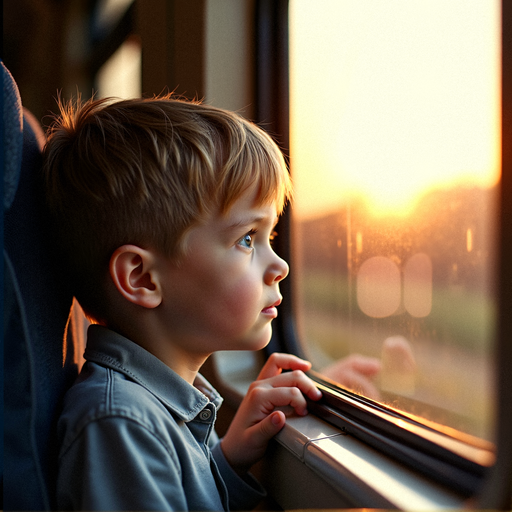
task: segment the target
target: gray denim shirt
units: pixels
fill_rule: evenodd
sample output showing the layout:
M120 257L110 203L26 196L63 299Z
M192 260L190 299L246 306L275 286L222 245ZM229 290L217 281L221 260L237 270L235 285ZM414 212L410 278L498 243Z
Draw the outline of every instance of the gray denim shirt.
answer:
M118 334L103 327L94 325L89 328L85 354L86 362L76 382L66 395L63 410L58 425L60 448L57 497L59 510L238 510L254 508L266 493L251 475L242 480L225 461L214 427L216 413L223 399L200 374L193 387L157 358L136 344Z

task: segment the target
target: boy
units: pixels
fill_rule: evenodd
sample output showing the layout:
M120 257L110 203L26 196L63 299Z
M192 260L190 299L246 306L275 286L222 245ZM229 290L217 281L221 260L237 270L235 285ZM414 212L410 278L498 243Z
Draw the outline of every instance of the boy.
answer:
M236 115L208 106L166 98L119 101L99 100L61 106L61 116L50 129L45 154L47 195L73 291L93 324L89 329L84 369L66 397L58 427L61 443L57 494L59 509L118 510L212 510L253 508L265 493L247 471L264 453L269 439L283 427L286 416L275 407L290 406L301 416L307 413L304 395L317 400L322 394L304 374L311 364L288 354L273 354L251 386L224 438L219 441L212 429L221 398L197 372L213 351L235 349L259 350L269 342L272 322L280 302L279 283L288 273L288 265L274 253L270 243L276 221L292 189L283 158L274 142L260 129Z

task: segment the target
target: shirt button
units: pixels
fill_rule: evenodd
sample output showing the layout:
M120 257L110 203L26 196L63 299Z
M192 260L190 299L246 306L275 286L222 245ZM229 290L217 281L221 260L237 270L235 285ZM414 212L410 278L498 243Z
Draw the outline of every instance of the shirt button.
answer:
M207 409L205 409L201 411L199 415L200 419L204 421L208 420L211 418L212 414L211 410Z

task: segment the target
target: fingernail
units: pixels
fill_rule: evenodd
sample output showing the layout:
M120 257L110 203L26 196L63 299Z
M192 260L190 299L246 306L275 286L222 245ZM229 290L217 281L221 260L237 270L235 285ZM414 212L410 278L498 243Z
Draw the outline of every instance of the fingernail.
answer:
M281 420L280 419L280 415L278 414L273 414L271 420L274 425L278 425L279 424Z

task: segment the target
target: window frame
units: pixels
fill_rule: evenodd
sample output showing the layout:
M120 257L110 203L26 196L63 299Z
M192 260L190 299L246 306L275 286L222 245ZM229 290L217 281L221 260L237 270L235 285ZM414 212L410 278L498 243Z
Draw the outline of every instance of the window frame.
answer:
M255 94L256 107L255 112L255 121L275 139L284 155L286 161L290 163L289 144L289 126L290 106L289 97L288 12L289 0L257 0L255 18L256 25L255 64L256 81ZM286 279L280 283L281 292L286 299L280 307L280 315L273 323L273 333L271 341L264 351L267 355L277 351L294 353L300 357L306 356L297 338L294 317L294 305L291 279ZM291 239L291 207L287 205L276 227L278 235L274 241L274 250L287 261L293 272L293 259Z
M500 191L500 209L498 253L498 293L499 297L498 320L498 331L495 356L496 364L497 409L495 439L497 459L494 465L487 474L478 498L478 505L482 508L509 510L512 506L512 439L510 435L512 431L512 409L509 405L512 401L512 347L510 340L512 329L512 318L509 312L512 308L512 290L510 286L512 279L512 268L510 264L512 260L512 205L510 201L512 194L512 145L506 141L512 141L512 5L505 0L501 1L502 22L502 92L501 96L502 120L502 175Z
M508 510L511 506L512 442L509 434L512 430L512 412L509 405L512 401L512 348L507 336L512 332L512 316L507 314L512 306L512 267L506 263L512 261L512 231L504 228L512 226L512 204L506 199L512 197L512 145L503 144L502 157L502 179L500 187L501 204L498 249L498 290L499 300L498 329L495 358L497 363L496 378L498 412L496 420L495 464L487 463L493 456L488 443L473 440L463 434L441 435L435 442L426 434L436 430L426 421L382 405L343 389L314 372L308 372L324 393L320 403L310 403L310 409L321 418L425 475L468 498L475 498L479 507ZM257 103L256 120L276 138L289 162L289 143L288 0L258 0L256 14L256 73L257 77L256 92ZM512 6L502 0L502 141L512 140ZM266 352L285 351L304 357L304 351L296 334L291 280L285 280L281 286L286 299L280 309L280 316L274 322L274 334ZM278 233L276 251L289 262L293 272L291 208L287 208L277 227ZM454 440L479 454L476 460L466 453L455 453L449 444ZM400 420L404 426L398 426L396 420ZM293 176L293 161L290 169Z

